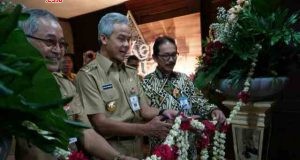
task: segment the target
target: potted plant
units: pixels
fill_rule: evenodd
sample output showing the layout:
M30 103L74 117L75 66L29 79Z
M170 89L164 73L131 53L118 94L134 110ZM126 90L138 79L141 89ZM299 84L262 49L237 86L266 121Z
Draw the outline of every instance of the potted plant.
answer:
M210 35L207 42L204 46L203 53L199 58L199 66L196 74L195 85L201 89L210 85L219 84L219 79L231 79L223 83L230 82L231 86L228 88L238 88L244 91L244 96L249 97L249 90L251 82L255 85L256 81L250 80L254 77L277 77L286 76L289 68L292 64L296 64L299 53L295 52L300 42L300 33L295 31L292 27L297 22L299 18L298 14L291 14L285 9L279 9L280 2L268 0L264 1L258 0L237 0L233 7L228 10L218 7L217 22L210 25ZM284 84L285 78L272 79L272 84L267 87L273 86L275 82ZM229 90L235 95L238 93L233 90ZM240 82L245 82L244 85L238 85ZM281 89L278 88L273 90L276 92ZM260 79L258 84L261 85Z

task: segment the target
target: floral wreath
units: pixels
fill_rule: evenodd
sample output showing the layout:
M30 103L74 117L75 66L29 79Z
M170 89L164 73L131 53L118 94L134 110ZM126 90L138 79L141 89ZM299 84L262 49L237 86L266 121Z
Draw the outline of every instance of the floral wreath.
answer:
M188 155L187 151L189 147L188 134L189 131L199 133L200 137L196 142L197 146L201 151L201 159L205 160L209 158L209 154L208 149L211 143L210 142L213 136L214 143L213 144L213 156L217 159L224 159L225 153L224 151L225 147L226 130L227 132L228 125L226 124L218 128L217 130L216 125L216 121L205 120L201 122L197 120L190 117L186 117L186 116L182 114L177 117L176 118L171 130L163 143L154 148L151 156L146 158L146 160L183 160L188 159Z

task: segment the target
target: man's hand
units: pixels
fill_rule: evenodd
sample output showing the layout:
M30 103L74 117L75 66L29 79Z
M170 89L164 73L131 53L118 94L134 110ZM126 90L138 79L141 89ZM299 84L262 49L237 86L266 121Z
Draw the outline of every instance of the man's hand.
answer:
M172 120L176 118L177 115L178 117L178 111L169 109L165 110L162 114L162 116L163 116L167 119L171 119Z
M124 155L123 157L123 155L119 158L122 160L139 160L137 158L126 156Z
M161 139L165 138L168 135L170 128L171 130L172 124L166 123L167 122L162 122L161 119L163 117L157 116L155 117L150 121L145 124L146 125L145 128L145 135L150 136L152 136L157 137Z
M219 122L217 123L221 123L221 124L225 122L226 118L222 111L218 109L216 109L212 111L211 116L212 116L214 120L215 119Z

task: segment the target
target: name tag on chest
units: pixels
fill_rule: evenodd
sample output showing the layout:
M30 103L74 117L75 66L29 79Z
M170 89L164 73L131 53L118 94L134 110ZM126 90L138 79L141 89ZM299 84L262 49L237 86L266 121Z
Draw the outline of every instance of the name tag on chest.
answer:
M185 110L187 110L191 108L191 107L188 101L188 98L184 96L183 96L179 98L180 106L182 108Z
M130 97L130 105L133 111L137 111L141 109L140 108L138 97L137 95L133 95L131 96Z

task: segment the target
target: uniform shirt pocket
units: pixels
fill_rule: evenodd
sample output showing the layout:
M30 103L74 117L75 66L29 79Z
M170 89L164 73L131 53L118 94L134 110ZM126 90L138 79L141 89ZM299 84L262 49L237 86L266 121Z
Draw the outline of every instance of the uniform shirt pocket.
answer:
M111 102L112 101L117 101L115 100L119 99L119 97L118 93L115 88L111 88L109 89L102 89L100 92L104 102L107 103Z

